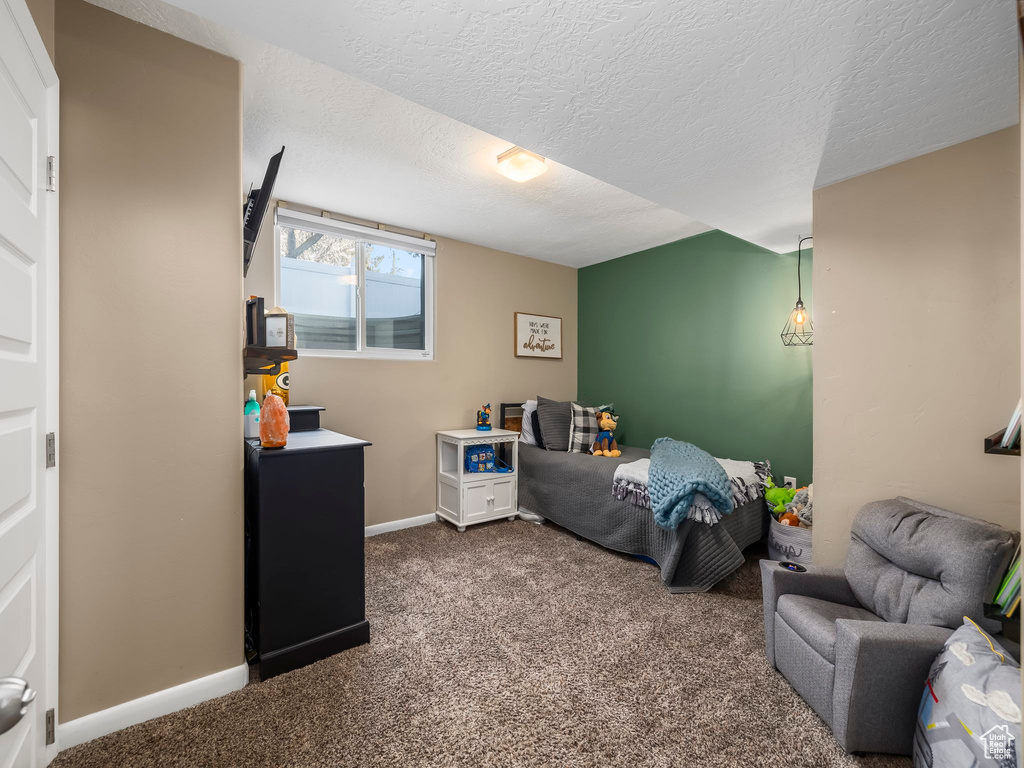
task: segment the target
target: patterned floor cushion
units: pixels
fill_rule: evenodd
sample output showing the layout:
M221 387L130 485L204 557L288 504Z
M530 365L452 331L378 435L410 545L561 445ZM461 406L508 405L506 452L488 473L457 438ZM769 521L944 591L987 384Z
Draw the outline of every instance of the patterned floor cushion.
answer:
M915 768L971 768L975 767L1016 768L1021 734L1021 674L1019 665L993 638L965 616L963 626L954 632L933 664L923 694L916 727L913 756Z

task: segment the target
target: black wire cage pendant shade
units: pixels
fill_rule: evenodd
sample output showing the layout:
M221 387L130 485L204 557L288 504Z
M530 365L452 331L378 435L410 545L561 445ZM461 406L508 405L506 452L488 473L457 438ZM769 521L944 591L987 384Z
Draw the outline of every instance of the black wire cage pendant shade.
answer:
M804 305L802 298L801 265L802 247L803 242L813 239L811 236L798 239L798 298L794 308L791 312L781 335L784 346L808 346L813 345L813 325L809 311Z

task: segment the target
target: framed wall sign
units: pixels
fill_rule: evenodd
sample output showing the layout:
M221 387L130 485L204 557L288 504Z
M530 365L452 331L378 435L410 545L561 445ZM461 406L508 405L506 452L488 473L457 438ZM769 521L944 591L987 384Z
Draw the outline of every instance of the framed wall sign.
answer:
M517 312L514 314L515 338L515 356L527 358L562 359L562 345L561 318Z

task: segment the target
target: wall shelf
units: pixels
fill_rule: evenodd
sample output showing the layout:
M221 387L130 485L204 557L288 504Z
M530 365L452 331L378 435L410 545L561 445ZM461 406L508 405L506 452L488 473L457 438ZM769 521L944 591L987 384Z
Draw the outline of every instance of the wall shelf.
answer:
M1020 642L1020 632L1021 624L1019 620L1020 616L1018 612L1020 610L1014 612L1014 616L1008 618L1002 614L998 606L990 603L984 603L984 616L989 619L1001 622L1003 626L1002 635L1019 644Z
M1021 456L1021 451L1019 446L1010 448L1004 448L999 446L1004 434L1004 429L989 436L984 439L984 449L986 454L993 454L1017 456Z
M244 373L248 375L275 375L279 373L282 362L295 360L298 356L296 350L280 347L266 347L248 346L243 349Z

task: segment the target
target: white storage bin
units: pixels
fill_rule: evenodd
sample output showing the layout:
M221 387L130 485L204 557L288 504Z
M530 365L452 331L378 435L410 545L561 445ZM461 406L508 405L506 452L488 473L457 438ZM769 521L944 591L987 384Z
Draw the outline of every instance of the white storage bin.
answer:
M768 547L769 556L772 560L793 562L807 565L812 562L812 529L784 525L778 522L772 517L769 522Z

